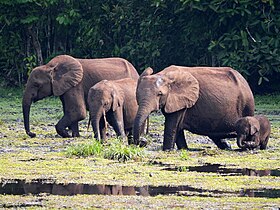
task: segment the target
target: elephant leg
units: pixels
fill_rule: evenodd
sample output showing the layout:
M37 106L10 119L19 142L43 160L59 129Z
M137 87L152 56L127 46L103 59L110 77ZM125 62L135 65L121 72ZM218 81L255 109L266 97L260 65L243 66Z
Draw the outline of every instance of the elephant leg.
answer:
M177 147L179 150L182 149L188 149L188 148L185 137L184 132L184 130L182 129L178 131L177 132L176 143Z
M64 138L68 138L71 137L71 136L66 129L66 127L70 127L71 126L67 124L70 124L68 123L69 121L66 116L63 116L55 126L57 133Z
M117 136L120 137L124 138L126 137L124 129L123 113L121 108L120 110L118 110L114 112L109 111L107 115L110 120L110 124L111 124L113 128L116 133Z
M79 136L78 121L82 120L86 118L86 108L83 96L80 89L78 89L72 88L63 95L59 97L61 101L62 102L64 115L59 121L55 127L56 127L56 129L57 133L63 137L71 137L65 128L69 127L73 132L72 136Z
M73 122L70 127L70 128L72 131L72 137L80 137L79 131L78 120L77 122Z
M67 130L65 129L68 127L70 130L71 128L71 126L68 126L65 127L64 125L68 120L66 116L65 115L66 112L65 107L65 103L62 96L61 95L60 99L62 103L64 116L59 121L56 125L55 127L58 134L64 138L68 138L71 137Z
M164 135L163 146L163 150L173 150L175 145L176 139L178 136L180 137L178 141L180 147L183 146L182 139L182 134L177 135L178 128L180 127L181 121L185 112L185 110L181 110L176 112L168 114L163 112L165 117Z
M125 131L127 132L125 132L127 136L129 146L131 144L133 144L133 139L132 128L127 130Z
M99 125L100 128L100 132L101 138L104 142L106 139L106 126L104 118L101 118L100 123L100 127Z
M231 150L231 145L224 139L222 139L218 137L211 137L209 136L212 140L217 146L219 148L225 150Z
M260 149L263 150L265 150L267 147L267 145L269 137L266 137L264 141L261 141L260 145Z

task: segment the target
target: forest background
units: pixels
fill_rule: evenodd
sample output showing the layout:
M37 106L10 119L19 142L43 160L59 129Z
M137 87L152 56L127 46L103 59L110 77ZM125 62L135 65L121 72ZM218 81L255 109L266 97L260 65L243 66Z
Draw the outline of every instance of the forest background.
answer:
M122 57L130 61L140 73L149 65L156 72L172 64L188 66L229 66L239 71L247 80L255 93L271 93L280 91L280 1L275 0L138 0L17 0L0 0L0 87L21 87L25 84L31 70L36 66L47 62L56 55L67 54L81 58Z

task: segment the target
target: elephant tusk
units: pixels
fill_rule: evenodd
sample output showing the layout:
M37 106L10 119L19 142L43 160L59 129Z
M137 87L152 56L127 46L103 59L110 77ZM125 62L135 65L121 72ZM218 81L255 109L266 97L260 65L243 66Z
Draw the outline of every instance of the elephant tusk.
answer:
M107 131L107 126L106 113L104 109L103 114L105 125L105 131Z

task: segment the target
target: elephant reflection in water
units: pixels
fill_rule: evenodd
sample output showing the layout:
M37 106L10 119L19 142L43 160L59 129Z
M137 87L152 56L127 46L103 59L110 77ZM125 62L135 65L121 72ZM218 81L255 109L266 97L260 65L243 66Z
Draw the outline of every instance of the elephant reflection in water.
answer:
M249 169L245 169L243 173L241 174L251 176L257 176L261 177L263 176L267 176L271 175L271 170L257 170Z
M139 187L129 186L111 185L99 185L93 186L87 185L86 187L85 185L84 192L86 194L94 194L113 195L138 195L147 196L149 195L148 188L149 187Z
M64 185L65 184L52 184L44 183L46 184L38 183L20 183L21 187L19 188L24 189L22 193L29 194L35 194L46 193L56 195L68 195L85 194L108 195L140 195L147 196L149 195L148 188L149 187L137 187L131 186L109 185L98 185L80 184L76 184L72 183Z

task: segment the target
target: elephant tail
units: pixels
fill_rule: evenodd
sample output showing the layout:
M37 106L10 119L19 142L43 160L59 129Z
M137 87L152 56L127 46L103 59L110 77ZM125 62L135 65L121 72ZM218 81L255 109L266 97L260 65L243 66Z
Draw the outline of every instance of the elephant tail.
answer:
M89 129L91 121L91 117L89 117L87 128L87 133L89 130Z
M128 78L132 78L134 80L138 80L139 76L137 70L135 68L129 61L126 60L124 61L125 65L125 69L127 70L128 74Z

